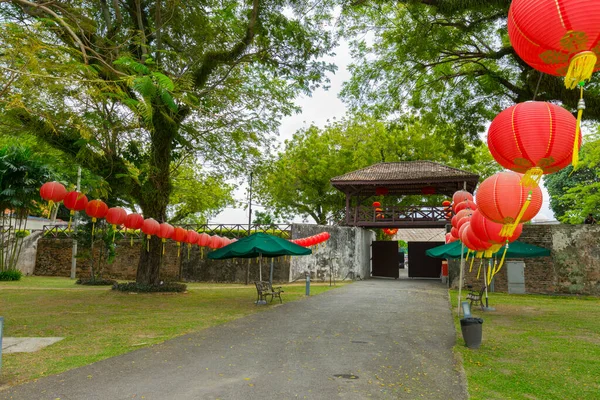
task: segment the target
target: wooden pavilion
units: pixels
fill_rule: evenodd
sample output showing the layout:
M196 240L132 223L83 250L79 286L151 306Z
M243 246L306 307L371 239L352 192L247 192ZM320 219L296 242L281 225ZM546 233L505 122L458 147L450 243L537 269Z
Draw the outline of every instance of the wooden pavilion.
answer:
M479 175L430 161L411 161L407 162L383 162L330 179L332 186L344 193L346 197L345 218L343 222L346 226L351 226L371 228L422 228L443 227L448 223L447 212L442 205L438 206L387 206L383 205L377 209L372 206L372 202L365 202L374 196L385 196L396 197L408 195L444 195L450 197L458 190L463 189L473 193L479 179Z

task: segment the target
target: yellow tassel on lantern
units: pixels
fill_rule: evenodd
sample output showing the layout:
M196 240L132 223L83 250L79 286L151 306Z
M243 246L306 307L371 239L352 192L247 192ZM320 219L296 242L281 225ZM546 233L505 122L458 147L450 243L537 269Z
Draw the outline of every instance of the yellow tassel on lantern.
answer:
M571 60L569 67L564 80L566 88L573 89L581 82L591 79L597 61L597 57L595 53L591 51L585 51L575 55Z
M179 259L180 255L180 249L181 243L179 242L177 242L178 251L177 256Z
M484 253L485 252L479 251L477 253L476 251L475 258L480 259L481 259Z
M487 273L486 282L486 286L489 286L491 283L491 272L492 272L490 267L488 264Z
M54 205L54 201L53 200L49 200L49 205L48 218L51 219L52 217L52 209Z
M165 245L166 239L162 238L162 255L165 255Z
M116 225L114 224L112 224L113 232L113 237L112 241L114 244L115 239L116 229Z
M522 186L529 187L535 187L539 186L539 183L543 175L543 171L540 167L535 167L527 170L520 182Z
M97 220L94 216L92 219L93 224L92 227L92 241L94 240L95 224L95 223Z
M68 225L67 230L70 231L72 222L72 218L75 212L75 210L70 210L70 217Z
M472 269L475 258L473 257L471 260L469 271L470 272L472 272Z
M574 168L577 167L578 162L579 158L578 154L579 150L579 139L581 128L582 113L585 109L585 102L583 98L583 84L581 84L580 89L580 98L578 102L578 111L576 125L576 129L575 133L572 160L572 164Z
M465 262L467 262L469 258L471 251L469 248L465 258Z
M147 236L147 252L149 252L149 245L151 237L151 235L147 235L146 238Z
M520 211L517 217L513 223L504 225L500 232L500 236L508 238L512 236L527 209L531 202L532 198L532 191L529 191L527 198Z
M476 279L479 280L480 276L480 274L482 266L483 260L481 260L480 263L478 270Z
M497 270L495 270L495 274L499 272L502 267L504 263L507 252L509 245L508 240L507 242L500 262L498 265Z

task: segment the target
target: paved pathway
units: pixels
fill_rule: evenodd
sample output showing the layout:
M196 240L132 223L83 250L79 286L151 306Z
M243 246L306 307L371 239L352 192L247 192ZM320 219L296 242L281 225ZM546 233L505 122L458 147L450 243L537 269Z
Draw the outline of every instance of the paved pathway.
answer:
M467 399L464 379L453 358L452 347L456 340L446 290L438 281L392 280L373 279L352 284L323 294L287 304L222 325L174 339L167 342L0 392L0 399L50 399L73 400L118 399L177 400L198 399L368 399Z

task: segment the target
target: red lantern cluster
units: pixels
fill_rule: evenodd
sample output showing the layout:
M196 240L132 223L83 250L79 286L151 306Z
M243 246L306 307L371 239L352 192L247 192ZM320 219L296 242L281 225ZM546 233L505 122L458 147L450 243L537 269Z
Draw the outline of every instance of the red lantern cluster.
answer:
M394 228L385 228L381 230L386 234L386 235L391 236L395 235L398 231L398 229Z
M309 247L314 246L327 241L332 236L327 232L324 232L308 237L298 239L290 240L291 242L299 245L305 247Z

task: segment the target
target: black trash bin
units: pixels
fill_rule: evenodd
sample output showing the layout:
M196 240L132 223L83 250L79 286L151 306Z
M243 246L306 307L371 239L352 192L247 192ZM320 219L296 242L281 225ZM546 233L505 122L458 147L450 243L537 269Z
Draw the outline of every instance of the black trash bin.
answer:
M462 335L467 347L473 349L477 349L480 347L482 339L482 329L483 319L479 318L470 317L460 319Z

